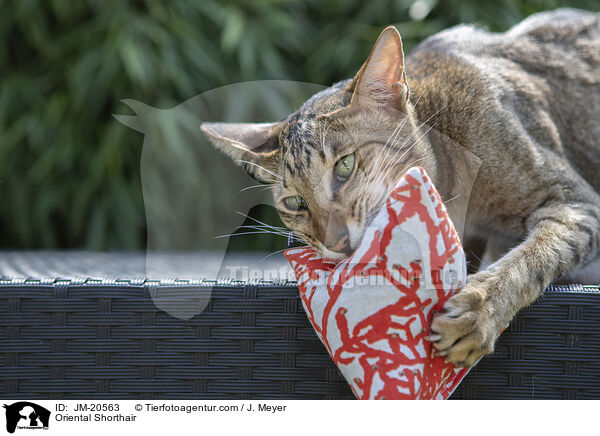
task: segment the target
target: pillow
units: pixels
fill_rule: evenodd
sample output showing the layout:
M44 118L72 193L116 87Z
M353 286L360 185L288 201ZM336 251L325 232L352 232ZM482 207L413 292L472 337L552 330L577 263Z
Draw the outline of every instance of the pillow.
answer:
M435 350L428 340L430 324L435 313L442 310L444 302L461 288L466 280L466 261L459 238L438 193L424 170L416 166L407 172L389 197L386 203L367 230L360 245L350 257L340 262L325 259L309 247L289 249L285 253L296 274L302 304L314 329L358 399L446 399L468 372L468 368L457 368L442 357L435 355Z

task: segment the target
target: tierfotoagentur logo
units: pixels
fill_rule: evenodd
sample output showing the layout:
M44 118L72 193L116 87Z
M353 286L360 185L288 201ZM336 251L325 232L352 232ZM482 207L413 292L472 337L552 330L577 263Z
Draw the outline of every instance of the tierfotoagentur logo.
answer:
M22 401L8 405L4 405L6 417L6 428L9 433L14 433L16 429L48 429L51 412L43 407L31 402Z

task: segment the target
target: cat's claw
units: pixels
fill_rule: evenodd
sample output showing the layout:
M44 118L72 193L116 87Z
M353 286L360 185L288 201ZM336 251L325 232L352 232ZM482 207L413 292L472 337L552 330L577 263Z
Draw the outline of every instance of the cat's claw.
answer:
M466 285L460 292L449 299L444 306L445 311L436 315L431 323L431 339L435 338L433 345L438 351L440 355L444 355L447 361L458 367L469 367L478 362L481 357L492 352L494 348L494 343L499 333L493 318L491 305L486 299L486 294L474 286Z

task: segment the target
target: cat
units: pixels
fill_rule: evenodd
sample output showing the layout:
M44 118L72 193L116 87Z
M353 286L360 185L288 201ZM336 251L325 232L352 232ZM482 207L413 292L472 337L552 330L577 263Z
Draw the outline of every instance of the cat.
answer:
M600 14L570 9L534 14L504 33L491 33L466 24L451 28L422 41L405 59L400 35L393 26L382 31L369 56L353 79L342 81L314 95L284 121L269 123L203 123L201 128L215 146L239 162L252 177L269 184L281 219L295 234L329 258L342 259L355 249L371 219L384 204L385 198L408 167L418 164L428 172L448 206L456 192L464 192L470 185L467 174L475 174L466 208L462 237L466 252L478 260L484 255L491 265L470 273L466 286L446 303L444 310L432 320L430 339L439 353L458 367L471 367L483 356L493 352L495 339L520 309L535 301L549 284L598 258L600 235ZM476 156L477 169L464 157ZM431 124L432 130L420 128Z

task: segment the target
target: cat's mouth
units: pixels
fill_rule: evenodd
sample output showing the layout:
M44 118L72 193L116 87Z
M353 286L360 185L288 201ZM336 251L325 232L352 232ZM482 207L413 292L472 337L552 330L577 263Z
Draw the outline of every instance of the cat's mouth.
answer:
M368 228L371 226L377 216L385 205L385 202L381 202L381 204L370 209L365 217L364 224L347 225L347 233L334 244L329 246L320 240L314 240L311 244L324 258L339 261L350 257L360 245Z
M349 257L352 253L339 252L333 251L323 246L324 247L320 247L320 251L323 257L333 260L337 261L345 259Z
M360 245L366 231L367 226L348 226L346 234L333 245L327 246L319 240L319 246L318 248L322 255L326 258L334 260L342 260L351 256Z

